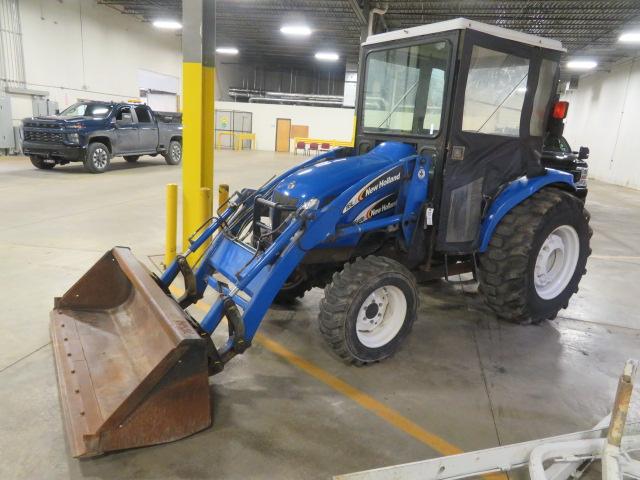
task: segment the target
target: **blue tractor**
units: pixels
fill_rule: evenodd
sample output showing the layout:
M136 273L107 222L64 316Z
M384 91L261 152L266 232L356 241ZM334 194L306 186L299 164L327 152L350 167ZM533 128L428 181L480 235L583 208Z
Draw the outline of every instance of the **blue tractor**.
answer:
M576 292L590 252L589 215L576 193L572 175L540 166L542 139L548 130L560 131L569 105L555 101L562 47L559 42L462 19L370 36L362 47L354 147L330 150L295 167L257 189L235 192L223 213L203 226L188 249L158 277L148 271L126 248L117 247L105 254L64 296L55 300L51 327L62 405L73 456L88 456L119 449L175 440L207 427L211 422L208 376L221 372L228 361L248 348L273 301L287 302L313 287L324 287L318 323L329 348L348 364L363 365L384 360L400 348L415 322L419 299L416 283L473 271L488 306L502 319L523 324L554 318ZM214 294L213 306L199 322L186 309L208 293ZM210 336L226 318L227 343L215 346ZM178 296L169 287L180 277L184 282L184 293ZM205 247L204 253L194 268L189 260Z

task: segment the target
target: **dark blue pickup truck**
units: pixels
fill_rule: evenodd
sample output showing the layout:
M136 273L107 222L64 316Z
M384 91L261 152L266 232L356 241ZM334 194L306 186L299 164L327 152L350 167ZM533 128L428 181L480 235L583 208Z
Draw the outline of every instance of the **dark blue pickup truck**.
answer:
M154 112L147 105L107 102L80 102L71 106L55 116L28 118L22 121L23 138L22 149L24 154L30 157L32 164L39 169L50 169L59 164L63 165L74 161L83 162L86 170L92 173L102 173L108 169L111 158L115 156L123 156L127 162L136 162L141 155L163 155L168 165L176 165L181 162L182 152L182 125Z

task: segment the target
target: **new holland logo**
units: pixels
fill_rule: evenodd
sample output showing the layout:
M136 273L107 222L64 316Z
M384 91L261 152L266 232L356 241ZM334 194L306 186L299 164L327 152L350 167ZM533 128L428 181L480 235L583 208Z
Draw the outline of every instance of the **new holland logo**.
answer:
M343 214L347 212L356 205L374 193L387 186L400 181L401 179L403 169L402 166L398 166L382 174L368 184L356 193L349 201L343 209Z
M387 196L378 201L364 210L355 218L354 223L359 224L367 221L376 216L386 212L392 209L396 206L397 200L397 193L392 194Z

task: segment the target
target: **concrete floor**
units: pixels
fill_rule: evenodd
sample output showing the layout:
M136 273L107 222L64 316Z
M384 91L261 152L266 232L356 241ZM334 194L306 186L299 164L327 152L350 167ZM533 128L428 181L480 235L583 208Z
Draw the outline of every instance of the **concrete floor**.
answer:
M318 332L315 321L321 290L312 291L291 310L272 310L263 323L263 339L212 380L215 420L212 428L179 442L118 453L80 462L69 457L64 440L48 331L48 315L54 296L61 294L112 245L130 245L137 256L152 266L164 249L164 183L180 181L180 169L148 157L133 165L116 159L109 174L86 175L79 164L36 171L24 157L0 158L0 263L2 271L0 357L0 478L239 478L328 478L332 475L432 457L449 448L471 450L588 428L608 412L624 359L638 355L640 344L640 314L637 301L640 267L640 192L592 181L588 206L592 214L594 252L579 293L558 319L533 328L499 323L481 307L472 282L437 283L422 287L419 318L407 343L393 359L367 368L346 367L332 357ZM232 190L244 186L255 186L301 158L264 152L243 153L217 152L215 180L229 183ZM332 379L342 381L367 395L371 402L360 404L343 394ZM411 436L404 427L379 415L387 407L419 430ZM303 369L310 363L323 372L319 380ZM274 353L273 341L299 357Z

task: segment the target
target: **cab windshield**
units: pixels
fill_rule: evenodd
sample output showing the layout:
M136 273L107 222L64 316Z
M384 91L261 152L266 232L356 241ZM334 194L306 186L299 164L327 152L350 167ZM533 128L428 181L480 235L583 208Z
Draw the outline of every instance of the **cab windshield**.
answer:
M76 117L103 118L108 116L111 111L111 107L107 104L85 103L77 103L72 105L60 113L59 116Z
M367 132L430 136L436 137L441 127L442 113L450 47L449 42L441 41L432 43L375 51L369 53L366 59L366 76L363 95L363 115L362 124Z

